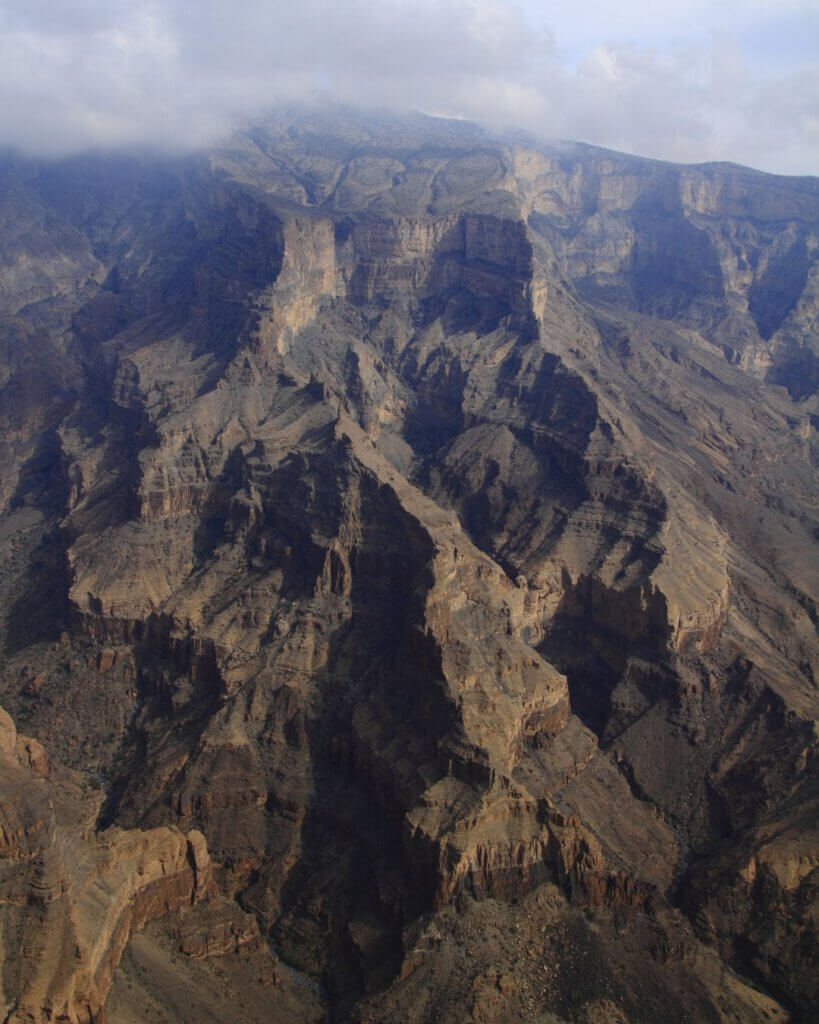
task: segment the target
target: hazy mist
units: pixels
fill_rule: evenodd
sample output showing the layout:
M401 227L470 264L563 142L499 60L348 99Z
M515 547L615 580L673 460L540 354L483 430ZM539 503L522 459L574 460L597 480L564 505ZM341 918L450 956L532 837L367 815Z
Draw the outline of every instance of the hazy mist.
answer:
M205 145L228 133L237 122L281 101L333 101L472 118L496 126L518 125L541 135L574 139L676 161L731 160L782 173L819 173L819 6L804 2L687 3L674 0L659 10L642 3L607 4L599 0L515 3L510 0L367 0L231 3L220 0L151 0L141 3L107 0L0 0L0 141L39 154L59 154L88 147L149 144L175 148Z

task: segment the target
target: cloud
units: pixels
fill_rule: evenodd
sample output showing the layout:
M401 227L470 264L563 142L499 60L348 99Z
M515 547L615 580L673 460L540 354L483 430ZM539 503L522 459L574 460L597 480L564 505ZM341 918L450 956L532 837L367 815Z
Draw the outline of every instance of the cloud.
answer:
M238 119L254 115L280 101L307 101L320 94L346 103L428 111L523 127L545 136L572 138L657 157L686 161L729 159L783 172L818 173L819 64L803 46L804 33L819 29L819 18L800 0L783 0L775 23L762 0L736 5L671 0L660 17L635 1L613 8L602 0L555 0L547 24L540 4L502 0L256 0L142 0L0 0L0 141L38 153L62 153L90 146L153 145L182 148L206 145L229 132ZM792 50L802 63L787 60Z

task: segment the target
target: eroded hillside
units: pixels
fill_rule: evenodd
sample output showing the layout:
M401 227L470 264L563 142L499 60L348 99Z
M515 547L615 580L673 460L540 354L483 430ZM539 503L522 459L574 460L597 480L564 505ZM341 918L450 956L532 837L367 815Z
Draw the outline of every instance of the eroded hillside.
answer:
M816 425L819 184L717 165L681 168L581 147L540 148L496 142L467 125L424 119L375 122L340 116L265 121L208 157L170 161L93 157L40 165L9 157L0 176L0 543L2 547L0 699L31 742L6 725L0 861L6 1021L174 1019L424 1021L807 1021L816 1000Z

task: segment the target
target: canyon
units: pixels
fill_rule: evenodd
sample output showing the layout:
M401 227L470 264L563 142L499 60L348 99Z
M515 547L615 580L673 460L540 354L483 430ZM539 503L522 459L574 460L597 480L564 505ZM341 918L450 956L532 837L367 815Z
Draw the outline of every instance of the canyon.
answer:
M497 138L465 122L333 112L272 114L206 155L90 155L49 162L0 157L0 799L0 1019L15 1024L57 1022L447 1021L809 1023L819 1002L817 960L817 446L819 363L819 178L780 178L732 165L676 166L574 144Z

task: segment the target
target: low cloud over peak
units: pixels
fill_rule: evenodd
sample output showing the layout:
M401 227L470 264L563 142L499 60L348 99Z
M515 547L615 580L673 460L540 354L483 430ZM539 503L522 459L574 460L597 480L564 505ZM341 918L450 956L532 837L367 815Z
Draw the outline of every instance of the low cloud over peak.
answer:
M819 173L819 60L804 45L804 37L819 35L819 13L797 0L780 4L775 17L757 0L736 6L703 5L696 20L690 4L669 3L661 20L633 2L617 9L617 19L601 0L553 4L546 15L538 4L496 0L348 0L335 4L312 0L226 4L221 0L152 0L139 4L108 0L2 0L0 16L0 141L38 154L59 154L92 146L149 145L177 148L205 146L229 132L238 121L281 101L308 101L322 94L340 102L468 117L493 124L518 125L540 135L577 139L646 155L681 161L732 160L783 173Z

